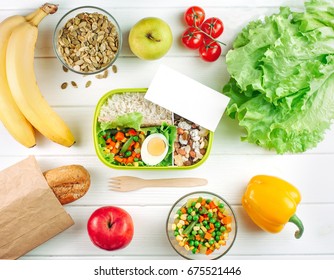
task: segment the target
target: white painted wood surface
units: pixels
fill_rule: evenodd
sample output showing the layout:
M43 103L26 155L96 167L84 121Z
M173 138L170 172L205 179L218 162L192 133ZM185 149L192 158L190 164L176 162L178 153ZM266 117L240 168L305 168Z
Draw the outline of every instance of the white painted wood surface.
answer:
M146 189L129 193L119 193L108 191L107 181L110 176L123 175L135 175L147 178L160 178L193 176L204 177L209 180L209 184L195 190L206 190L218 193L227 199L236 211L239 228L237 240L225 259L334 259L334 181L333 175L334 157L334 130L329 130L324 140L317 147L303 154L280 156L250 144L240 141L241 132L236 123L224 116L215 134L212 151L207 161L197 169L184 171L121 171L110 169L101 163L95 154L92 136L92 123L95 106L101 96L110 90L125 87L147 87L159 65L163 63L219 91L229 79L223 55L218 62L208 63L201 61L196 52L184 48L180 42L180 36L185 27L181 17L187 7L197 4L205 8L208 16L217 16L224 21L225 31L221 38L227 45L223 52L226 53L236 35L246 23L263 15L277 12L280 5L287 5L300 10L304 1L265 0L249 1L244 0L170 1L143 0L105 1L78 0L74 1L58 0L59 10L56 14L47 17L41 24L36 50L35 66L38 83L45 98L70 126L77 139L76 145L68 149L52 143L38 134L37 146L31 149L26 149L15 142L0 124L0 169L4 169L30 155L35 155L43 170L67 164L82 164L91 172L92 182L89 192L81 199L65 207L75 221L74 226L25 255L21 259L85 259L89 258L138 259L181 259L170 247L165 234L165 223L170 206L181 196L189 192L189 189ZM84 5L95 5L106 9L112 13L121 26L124 42L120 57L116 63L119 71L115 74L111 73L107 79L99 80L93 77L83 77L70 73L64 73L52 50L52 34L56 23L62 15L71 8ZM259 230L250 220L241 206L240 200L248 180L256 174L272 174L288 180L299 188L303 196L302 202L298 208L298 216L303 220L305 228L304 236L299 240L295 240L293 236L295 229L294 225L287 225L281 233L273 235ZM116 205L125 209L132 215L135 225L135 234L132 243L125 249L112 252L103 251L95 247L89 240L86 230L87 219L94 210L103 205ZM133 56L128 46L127 38L130 28L137 20L147 16L156 16L165 19L171 26L175 39L171 51L159 61L143 61ZM0 2L0 20L14 14L24 14L31 11L43 3L38 0L25 1L14 0ZM65 90L61 90L60 85L64 82L77 81L79 88L75 89L70 86ZM84 84L88 79L92 80L92 86L85 90Z

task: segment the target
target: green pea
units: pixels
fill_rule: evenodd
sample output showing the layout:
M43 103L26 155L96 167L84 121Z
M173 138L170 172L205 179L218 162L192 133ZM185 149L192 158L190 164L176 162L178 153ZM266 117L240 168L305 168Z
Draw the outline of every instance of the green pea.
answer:
M179 234L178 230L175 230L174 232L174 236L180 235Z
M134 162L138 162L139 160L136 156L134 159Z
M220 229L221 232L224 232L226 230L225 226L221 226Z
M190 214L191 214L193 210L190 206L187 210L187 213Z
M210 245L212 245L216 242L215 241L214 239L210 239L209 242Z
M208 224L207 220L205 220L201 223L205 226Z
M207 199L206 202L208 204L212 201L209 199Z
M194 216L188 215L187 218L188 221L192 221L193 217Z
M222 203L221 202L218 206L218 208L224 208L224 204Z
M210 223L215 224L216 223L216 219L214 218L210 218L209 222L210 220Z
M221 224L220 222L216 222L215 224L215 228L219 228Z
M199 246L199 241L197 240L195 241L194 242L194 246L197 247Z
M197 233L194 229L191 233L192 235L196 235Z
M193 221L198 221L199 218L198 215L194 215L193 217Z
M194 246L194 241L192 240L190 240L189 243L190 246Z
M217 231L216 234L217 236L221 236L222 235L221 231Z
M131 151L126 151L125 153L125 157L130 157L132 153Z
M193 207L197 204L196 203L195 201L191 203L192 208Z
M138 142L139 138L138 136L134 136L133 139L133 141Z
M214 230L211 235L213 236L211 237L215 237L216 236L216 232Z
M197 250L196 248L193 248L192 251L193 254L195 254Z
M213 217L213 213L211 212L209 212L208 215L209 218L212 218Z
M215 240L218 241L220 240L220 236L218 234L216 237L215 235Z
M203 230L199 229L201 230L198 230L198 234L201 235L205 234L204 233Z
M208 230L210 230L210 226L208 225L207 225L204 227Z

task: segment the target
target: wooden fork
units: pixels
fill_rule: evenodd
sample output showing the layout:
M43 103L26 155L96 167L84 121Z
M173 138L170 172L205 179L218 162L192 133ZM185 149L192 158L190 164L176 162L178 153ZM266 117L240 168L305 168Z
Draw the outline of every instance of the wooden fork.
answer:
M109 188L115 191L126 192L135 190L147 187L193 187L206 185L209 182L205 179L201 178L178 178L156 179L144 179L136 177L128 176L120 176L118 177L114 177L110 178L109 183Z

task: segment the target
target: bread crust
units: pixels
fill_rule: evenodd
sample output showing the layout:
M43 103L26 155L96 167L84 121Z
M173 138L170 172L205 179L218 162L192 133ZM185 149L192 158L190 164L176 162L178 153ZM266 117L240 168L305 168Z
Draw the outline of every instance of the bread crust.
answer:
M90 186L90 175L88 171L84 167L80 165L66 165L46 171L43 174L48 184L62 205L70 203L80 198L86 194Z

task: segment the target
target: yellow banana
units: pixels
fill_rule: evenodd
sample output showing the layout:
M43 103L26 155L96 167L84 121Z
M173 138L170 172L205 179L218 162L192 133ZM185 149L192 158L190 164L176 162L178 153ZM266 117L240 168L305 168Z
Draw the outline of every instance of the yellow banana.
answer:
M18 142L27 147L32 147L36 145L35 137L35 133L34 129L21 112L19 108L16 104L10 91L7 79L6 68L6 54L8 42L11 34L15 27L22 23L26 20L23 16L16 15L10 17L6 19L0 23L0 119L5 127L8 131ZM29 18L33 15L31 14L26 17Z
M52 4L44 4L31 19L22 23L14 29L10 37L8 44L6 60L6 70L9 86L15 101L21 111L30 123L43 135L53 141L64 146L70 147L76 142L70 130L63 120L59 116L49 105L42 95L36 81L34 69L34 55L35 47L38 35L38 24L49 14L54 14L57 10L57 6Z

